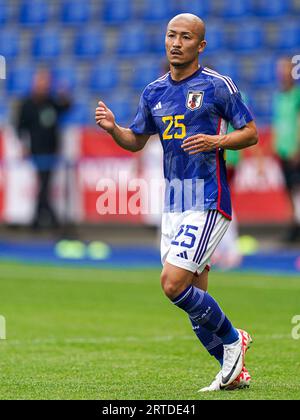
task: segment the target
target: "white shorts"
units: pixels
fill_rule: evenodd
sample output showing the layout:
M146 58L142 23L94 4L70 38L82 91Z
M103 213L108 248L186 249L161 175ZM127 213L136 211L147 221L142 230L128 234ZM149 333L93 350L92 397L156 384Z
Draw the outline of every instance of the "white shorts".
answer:
M182 213L164 213L162 217L161 257L163 266L166 261L175 266L185 269L194 273L197 272L201 273L207 265L210 265L210 260L215 250L229 226L230 221L215 209L204 212L187 211Z

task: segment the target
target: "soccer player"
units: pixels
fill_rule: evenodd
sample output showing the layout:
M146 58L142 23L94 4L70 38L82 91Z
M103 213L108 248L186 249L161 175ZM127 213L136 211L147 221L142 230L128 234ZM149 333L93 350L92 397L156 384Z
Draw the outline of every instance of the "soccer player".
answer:
M161 280L163 291L173 304L188 314L197 335L206 348L221 364L221 369L212 384L201 391L216 391L222 389L233 389L247 385L248 378L244 363L245 354L251 340L250 335L244 331L235 328L214 299L207 292L207 266L213 253L229 225L231 217L231 205L224 158L224 149L236 150L255 145L258 140L256 127L251 114L243 101L236 85L231 79L199 65L199 54L205 50L205 23L193 14L181 14L174 17L168 24L165 41L167 57L170 65L170 72L148 85L142 93L136 117L130 128L123 128L116 123L113 112L100 100L95 115L96 123L110 134L121 148L135 152L142 149L151 135L159 134L164 153L164 172L167 186L162 225L161 253L163 265ZM230 121L235 130L227 135L227 125ZM183 184L182 192L175 187L178 180ZM182 193L185 185L190 185L190 180L193 186Z

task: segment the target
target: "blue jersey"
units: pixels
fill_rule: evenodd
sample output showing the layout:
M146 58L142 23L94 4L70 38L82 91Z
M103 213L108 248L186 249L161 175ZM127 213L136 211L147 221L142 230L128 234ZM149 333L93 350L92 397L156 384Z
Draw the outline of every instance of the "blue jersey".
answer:
M178 180L191 180L195 182L202 179L203 191L203 209L206 211L210 209L216 209L227 217L231 219L231 203L224 157L224 150L219 148L216 150L190 155L180 147L184 139L200 133L209 135L226 134L228 122L236 129L240 129L254 119L245 104L237 87L231 79L207 68L200 67L193 75L179 82L172 80L170 73L149 84L143 92L135 119L130 128L135 134L159 134L164 153L164 176L167 181ZM184 205L184 210L188 210L193 204Z

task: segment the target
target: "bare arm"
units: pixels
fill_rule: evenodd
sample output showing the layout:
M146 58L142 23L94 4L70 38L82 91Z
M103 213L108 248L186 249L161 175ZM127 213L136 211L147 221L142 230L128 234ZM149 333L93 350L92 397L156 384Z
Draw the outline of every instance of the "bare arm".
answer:
M201 152L210 151L219 147L224 149L233 150L238 150L246 148L257 144L258 140L258 135L256 126L253 120L242 128L234 131L228 134L222 135L210 135L200 134L192 136L184 140L181 147L190 154L195 154Z
M96 109L95 116L96 123L113 137L115 141L118 145L124 149L129 151L136 152L140 150L144 147L150 136L151 135L140 135L136 134L131 130L127 128L122 127L116 124L115 117L111 110L104 104L101 100L98 104L99 105Z

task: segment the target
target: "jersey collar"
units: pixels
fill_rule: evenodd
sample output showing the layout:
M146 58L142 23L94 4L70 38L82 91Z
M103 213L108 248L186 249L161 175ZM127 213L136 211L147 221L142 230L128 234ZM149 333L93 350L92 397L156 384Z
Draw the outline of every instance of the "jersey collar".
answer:
M186 78L179 81L177 81L173 80L171 76L171 71L169 74L169 81L174 85L179 85L184 83L196 77L202 72L203 68L201 65L196 72L195 72Z

